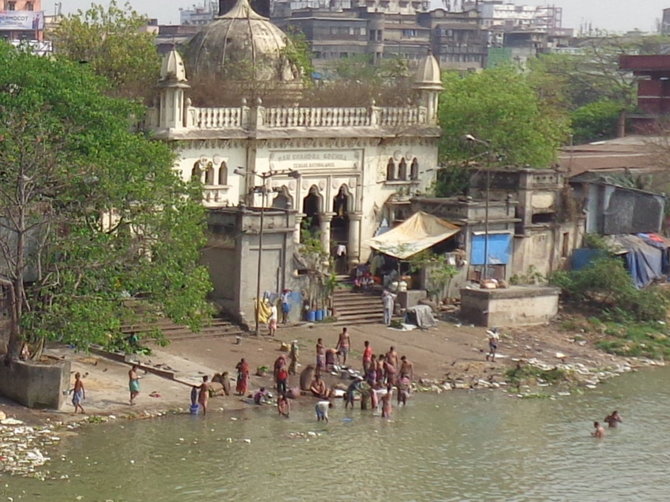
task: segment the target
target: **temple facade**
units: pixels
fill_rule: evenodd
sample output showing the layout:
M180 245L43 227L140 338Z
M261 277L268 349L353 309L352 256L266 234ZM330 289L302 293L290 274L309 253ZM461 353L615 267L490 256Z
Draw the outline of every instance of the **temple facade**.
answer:
M368 107L311 107L307 102L294 106L265 106L260 98L250 100L242 99L239 106L211 108L193 106L189 97L189 75L180 55L174 49L164 59L161 73L159 101L149 114L148 124L156 137L175 145L179 156L175 167L185 180L198 176L204 184L203 204L211 209L240 206L284 209L295 213L293 242L300 242L302 228L318 230L324 249L341 257L345 252L349 266L367 260L370 251L366 241L376 233L384 219L390 221L389 204L426 192L435 179L440 130L437 124L438 96L442 88L438 63L430 53L420 63L413 83L417 100L400 107L381 107L372 102ZM237 20L268 24L274 34L279 29L252 10L246 0L240 0L228 13L218 17L211 26L228 26ZM275 57L280 61L282 54L275 41L267 47L265 37L255 41L249 32L247 41L257 59L259 51L266 51L262 59L264 67ZM214 66L226 62L211 46L197 56L212 58ZM232 44L231 40L219 36L223 44ZM196 68L208 67L200 60Z

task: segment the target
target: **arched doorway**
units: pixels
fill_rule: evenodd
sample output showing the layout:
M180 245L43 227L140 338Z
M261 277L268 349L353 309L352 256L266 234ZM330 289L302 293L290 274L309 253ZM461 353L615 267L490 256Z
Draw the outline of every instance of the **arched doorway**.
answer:
M303 200L303 212L305 216L302 224L302 228L309 231L313 237L318 235L320 230L320 220L319 213L321 212L322 204L322 198L316 186L312 186L309 191L307 196Z
M292 198L286 186L282 186L275 197L272 202L272 207L275 208L288 210L293 208Z
M331 240L332 254L335 259L336 272L339 274L344 274L348 273L348 258L349 226L349 215L351 200L350 194L346 185L342 185L333 200L333 211L334 215L331 224Z

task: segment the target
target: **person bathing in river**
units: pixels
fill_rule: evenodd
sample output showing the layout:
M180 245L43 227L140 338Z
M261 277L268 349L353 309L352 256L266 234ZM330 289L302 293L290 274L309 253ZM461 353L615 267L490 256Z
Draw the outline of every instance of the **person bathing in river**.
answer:
M369 341L364 341L364 350L362 359L363 369L366 374L371 364L373 354L373 350L371 346Z
M332 403L328 400L322 400L317 402L315 406L315 410L317 419L317 421L324 421L328 424L328 409L333 407Z
M604 438L605 434L605 430L600 423L596 421L593 424L595 430L592 432L592 436L596 438Z
M399 372L399 377L401 380L405 378L409 379L410 384L414 377L413 370L413 363L410 362L404 354L400 359L401 361Z
M321 378L318 372L315 375L314 379L311 384L309 389L315 397L322 399L328 399L329 395L328 389L325 382Z
M387 384L387 390L386 395L385 393L381 399L382 409L381 417L384 418L390 419L392 414L392 400L393 388L391 384Z
M609 428L615 428L619 425L617 424L622 423L622 421L621 416L620 416L618 411L614 410L611 414L606 417L605 417L604 421L608 424Z
M284 417L289 418L290 408L289 400L287 398L286 394L279 394L277 401L277 407L279 415Z
M206 415L208 401L209 397L209 393L210 385L208 381L209 377L206 375L202 377L202 383L199 388L198 399L198 403L202 410L203 415Z
M406 376L402 376L399 380L397 387L398 390L397 403L399 407L401 405L406 406L409 396L411 387L410 388L411 380Z

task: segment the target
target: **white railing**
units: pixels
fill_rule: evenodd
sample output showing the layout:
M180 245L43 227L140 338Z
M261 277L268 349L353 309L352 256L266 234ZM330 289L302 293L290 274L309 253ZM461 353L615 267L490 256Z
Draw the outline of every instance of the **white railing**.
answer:
M370 112L368 108L360 107L321 107L317 108L307 107L286 108L282 107L272 107L270 108L265 108L263 117L262 126L267 128L286 127L353 127L366 126L370 125Z
M242 110L240 107L230 108L197 108L191 107L190 109L193 116L193 127L201 129L213 129L236 128L242 127Z
M298 128L341 128L364 127L388 127L399 128L417 125L429 125L426 109L420 106L390 107L268 107L259 106L250 107L244 105L240 107L210 108L186 107L186 119L185 128L190 129L255 129Z

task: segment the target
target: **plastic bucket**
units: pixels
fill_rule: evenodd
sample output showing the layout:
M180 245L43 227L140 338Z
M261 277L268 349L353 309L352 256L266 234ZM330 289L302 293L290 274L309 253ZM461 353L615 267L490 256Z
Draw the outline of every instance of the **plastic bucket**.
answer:
M192 404L190 407L190 413L193 415L197 415L199 411L199 404Z

